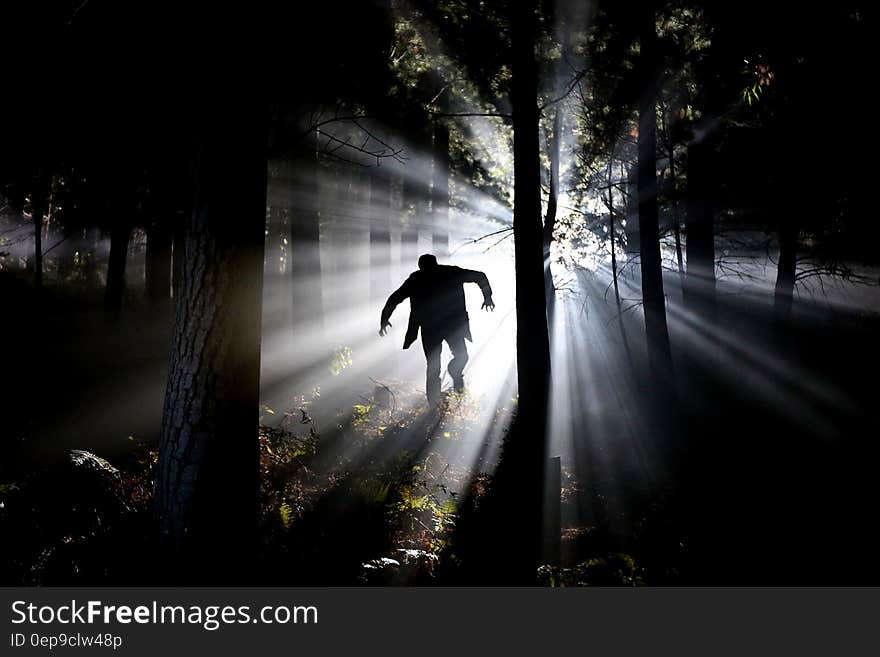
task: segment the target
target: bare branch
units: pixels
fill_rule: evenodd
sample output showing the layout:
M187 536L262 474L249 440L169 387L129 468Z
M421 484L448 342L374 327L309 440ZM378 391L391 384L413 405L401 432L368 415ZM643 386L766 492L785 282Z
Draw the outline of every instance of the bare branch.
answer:
M390 158L402 163L407 159L402 154L404 149L391 149L391 147L377 139L385 148L373 150L365 147L373 137L368 135L362 146L353 143L348 139L342 139L328 132L318 131L319 136L323 136L327 138L324 153L332 155L342 148L346 148L363 154L376 159L378 164L379 159ZM331 142L337 144L334 148L328 148Z
M368 118L370 118L370 116L366 114L353 114L351 115L335 116L332 118L319 121L313 123L306 130L301 133L300 138L304 138L316 130L320 132L320 128L326 125L338 122L351 122Z
M441 112L428 109L428 113L434 116L443 117L482 117L505 118L511 118L512 114L485 112L469 112L457 113Z
M512 228L511 231L492 244L483 251L483 253L487 253L493 248L499 245L499 244L513 235Z
M569 96L581 80L586 75L586 70L581 70L576 75L564 93L557 98L548 101L539 106L539 111L542 111L550 106L560 102Z

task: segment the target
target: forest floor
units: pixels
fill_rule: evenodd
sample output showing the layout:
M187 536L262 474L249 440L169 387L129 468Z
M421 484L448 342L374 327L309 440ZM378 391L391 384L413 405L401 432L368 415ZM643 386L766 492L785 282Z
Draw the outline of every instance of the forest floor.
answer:
M689 331L684 323L671 323L678 373L679 422L674 435L662 435L648 410L631 401L646 393L643 356L637 345L638 315L629 313L618 328L614 313L589 319L610 334L633 336L603 347L608 362L617 366L612 384L591 393L599 410L584 402L568 410L573 451L563 459L561 568L543 568L538 580L546 584L861 584L880 581L880 570L871 557L878 547L872 520L880 496L874 484L877 455L876 373L880 370L877 314L801 303L785 332L774 329L768 306L746 295L722 300L718 329ZM0 581L5 584L125 584L151 581L152 520L149 506L170 334L170 315L135 303L116 324L106 322L98 299L84 301L48 291L41 298L16 280L0 279L6 301L17 309L16 320L4 320L4 457L0 471L0 529L4 536ZM300 393L282 407L263 406L261 435L262 498L260 580L268 584L459 584L458 530L492 490L497 444L516 407L509 403L490 409L471 395L449 395L439 410L427 409L418 385L392 380L366 386L346 404ZM579 362L574 363L604 376L600 363ZM598 354L596 334L588 334L586 348Z

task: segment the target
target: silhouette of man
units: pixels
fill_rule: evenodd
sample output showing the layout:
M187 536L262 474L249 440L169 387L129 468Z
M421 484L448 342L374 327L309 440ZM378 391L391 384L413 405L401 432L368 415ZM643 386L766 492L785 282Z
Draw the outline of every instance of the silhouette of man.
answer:
M464 388L463 370L468 360L466 340L472 341L466 308L463 284L469 282L479 284L484 298L482 309L489 311L495 308L488 279L484 273L455 266L439 265L434 255L424 254L418 260L419 270L411 274L399 289L390 295L381 313L379 336L384 336L390 324L389 320L396 307L406 298L410 299L411 311L403 348L408 349L418 336L421 328L422 343L427 362L426 392L429 403L434 404L440 400L440 372L442 343L444 339L454 356L447 367L456 391L461 392Z

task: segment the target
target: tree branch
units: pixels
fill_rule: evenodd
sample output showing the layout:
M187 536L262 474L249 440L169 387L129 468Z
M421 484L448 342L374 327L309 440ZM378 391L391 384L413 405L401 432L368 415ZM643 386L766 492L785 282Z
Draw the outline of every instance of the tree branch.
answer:
M569 85L566 91L560 96L554 99L548 101L539 106L539 111L542 111L552 105L559 103L569 96L581 80L586 75L586 70L581 70L577 74Z

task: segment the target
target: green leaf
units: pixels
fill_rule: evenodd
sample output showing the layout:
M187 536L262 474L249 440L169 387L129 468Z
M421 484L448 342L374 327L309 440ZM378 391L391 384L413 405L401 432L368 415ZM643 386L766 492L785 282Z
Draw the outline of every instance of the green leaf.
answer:
M293 521L294 514L293 509L287 502L283 502L279 509L279 513L280 517L282 523L285 528L289 528Z

